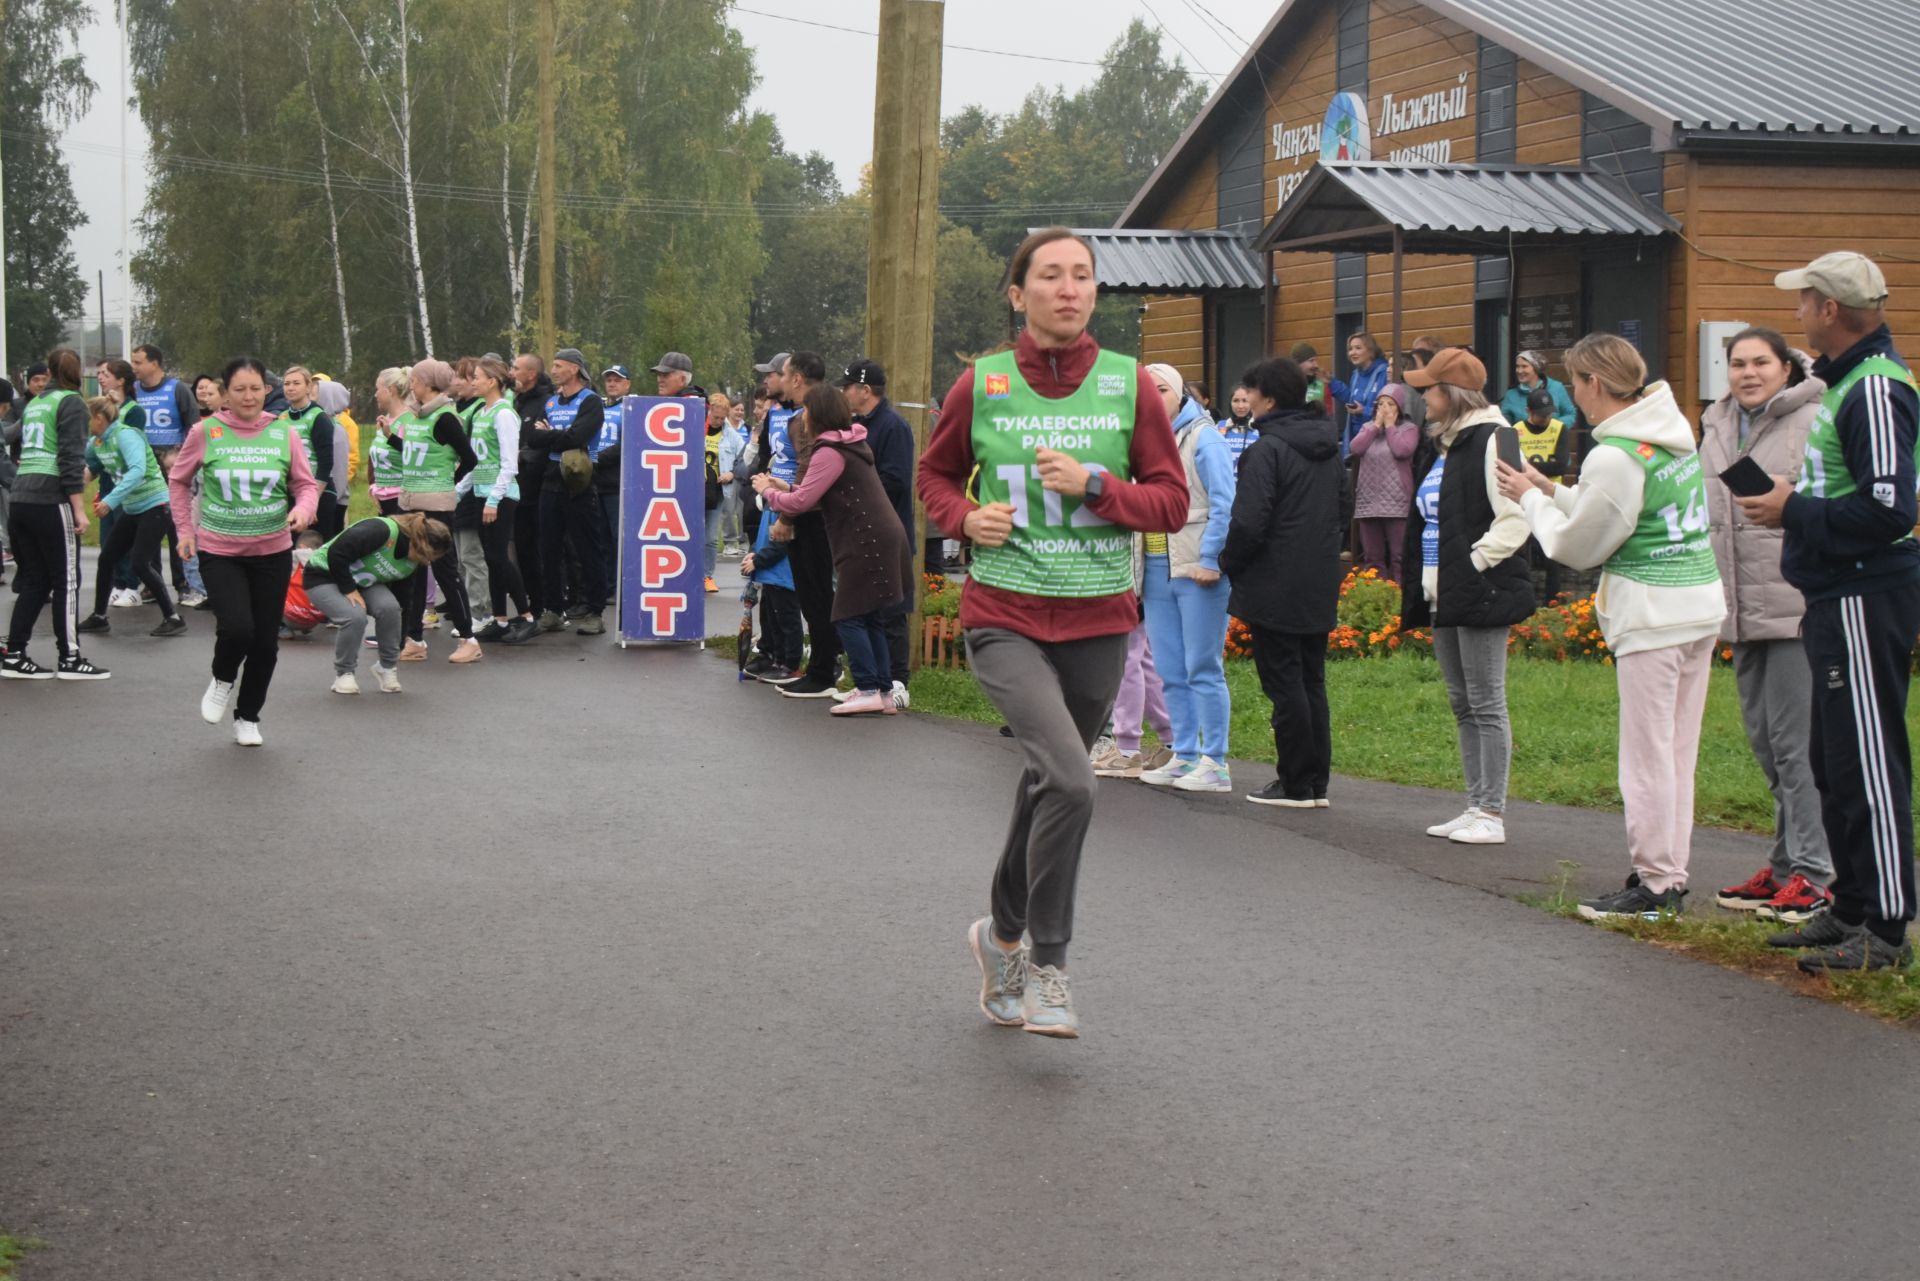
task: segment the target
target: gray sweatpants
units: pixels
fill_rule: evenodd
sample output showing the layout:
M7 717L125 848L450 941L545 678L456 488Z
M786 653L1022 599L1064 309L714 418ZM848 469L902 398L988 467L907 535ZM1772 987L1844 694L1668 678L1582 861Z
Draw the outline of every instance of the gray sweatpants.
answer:
M390 668L397 663L402 648L402 612L400 602L387 586L378 584L360 589L367 606L364 610L357 606L335 584L328 582L307 589L309 598L338 628L335 639L335 674L355 673L363 645L369 612L374 617L380 664Z
M966 635L968 658L980 687L1011 727L1024 759L1006 840L992 883L991 908L995 931L1004 942L1030 936L1034 964L1064 966L1071 933L1078 868L1094 805L1095 780L1088 752L1110 714L1126 662L1126 634L1062 642L1038 642L1004 629L972 629Z
M1776 803L1776 838L1770 854L1770 866L1778 882L1798 873L1824 887L1833 881L1833 865L1823 825L1821 804L1809 755L1813 693L1811 671L1800 638L1733 644L1733 660L1744 725L1751 749L1765 776Z
M490 579L480 532L478 528L466 529L454 530L462 578L467 593L476 630L492 617L490 599Z
M1436 627L1432 629L1434 650L1447 688L1450 706L1457 723L1457 738L1466 781L1469 806L1497 816L1504 812L1511 756L1511 733L1505 687L1508 633L1507 627Z

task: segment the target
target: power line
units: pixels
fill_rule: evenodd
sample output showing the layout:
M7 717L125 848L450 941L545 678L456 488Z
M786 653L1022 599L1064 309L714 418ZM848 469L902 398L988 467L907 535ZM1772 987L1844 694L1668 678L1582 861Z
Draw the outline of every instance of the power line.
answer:
M1163 33L1192 61L1196 70L1219 84L1221 80L1220 76L1204 68L1197 57L1163 21L1147 0L1140 0L1143 6Z
M1187 9L1201 19L1228 47L1231 53L1237 60L1247 43L1231 28L1209 10L1194 0L1181 0Z
M1012 50L986 48L946 42L943 47L947 49L1011 58L1082 66L1103 67L1104 62L1028 53ZM779 21L873 38L877 38L878 32L754 9L732 4L733 11Z

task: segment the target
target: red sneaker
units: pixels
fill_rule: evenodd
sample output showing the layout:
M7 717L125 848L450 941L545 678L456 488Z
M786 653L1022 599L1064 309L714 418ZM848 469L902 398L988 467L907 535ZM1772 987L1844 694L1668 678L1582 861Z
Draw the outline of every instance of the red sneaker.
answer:
M1803 923L1828 910L1833 902L1830 891L1811 882L1805 876L1795 873L1771 900L1755 909L1756 917L1798 924Z
M1743 884L1720 890L1715 901L1720 907L1742 911L1756 911L1772 901L1782 888L1774 879L1770 869L1763 869Z

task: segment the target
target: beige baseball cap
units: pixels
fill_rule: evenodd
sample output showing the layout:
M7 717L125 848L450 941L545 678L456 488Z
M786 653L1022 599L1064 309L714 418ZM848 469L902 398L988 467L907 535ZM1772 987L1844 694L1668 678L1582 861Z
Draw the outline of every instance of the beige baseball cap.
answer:
M1777 288L1792 291L1812 289L1844 306L1856 308L1870 308L1879 305L1887 296L1888 290L1884 274L1872 260L1857 252L1839 251L1823 255L1802 269L1779 273L1774 280Z

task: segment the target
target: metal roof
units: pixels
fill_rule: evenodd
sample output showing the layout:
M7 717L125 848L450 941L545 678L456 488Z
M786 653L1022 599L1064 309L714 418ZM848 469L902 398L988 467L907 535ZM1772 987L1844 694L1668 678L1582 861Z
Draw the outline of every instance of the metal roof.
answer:
M1262 289L1262 264L1238 234L1216 231L1122 230L1076 228L1075 233L1093 246L1098 286L1109 291L1151 293L1191 293Z
M1418 166L1365 163L1316 165L1253 242L1254 251L1304 249L1391 252L1397 227L1407 253L1484 253L1514 246L1579 243L1627 237L1656 237L1679 228L1672 218L1642 201L1621 179L1592 169L1545 166Z
M1884 147L1920 148L1920 4L1912 0L1527 0L1419 0L1424 6L1650 125L1656 151L1695 142L1726 146L1768 146L1796 142L1875 144ZM1262 83L1280 59L1290 17L1311 7L1311 0L1279 0L1273 16L1115 222L1128 227L1165 194L1211 145L1206 129L1215 112L1251 84Z
M1731 132L1920 140L1920 5L1908 0L1580 0L1421 0L1429 7L1654 126L1657 135Z

